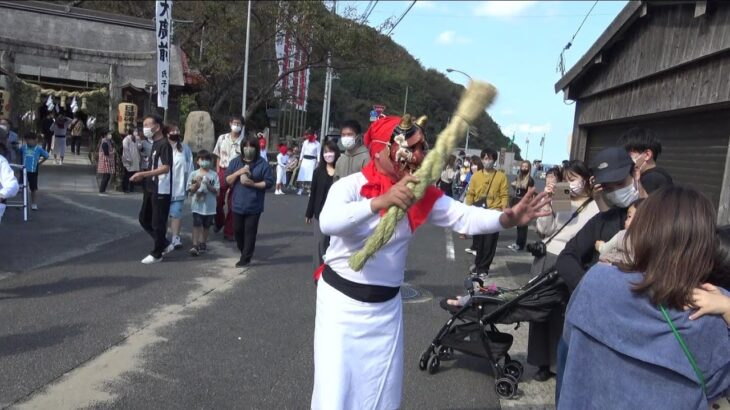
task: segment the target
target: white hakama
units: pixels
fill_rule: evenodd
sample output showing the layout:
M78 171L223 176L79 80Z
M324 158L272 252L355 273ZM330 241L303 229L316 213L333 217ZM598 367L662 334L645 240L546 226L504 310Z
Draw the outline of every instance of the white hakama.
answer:
M400 407L403 382L403 334L402 303L400 294L388 301L381 303L365 303L350 298L328 285L323 279L318 282L314 345L315 379L311 408L316 410L355 409L396 409Z
M313 173L317 163L320 153L320 143L317 141L311 142L306 140L302 143L300 158L300 166L297 181L300 182L312 182ZM311 157L309 159L305 158L305 156Z

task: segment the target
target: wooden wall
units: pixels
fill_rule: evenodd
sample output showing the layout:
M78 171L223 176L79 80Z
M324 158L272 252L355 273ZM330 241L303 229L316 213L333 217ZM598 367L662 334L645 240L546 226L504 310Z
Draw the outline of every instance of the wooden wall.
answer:
M631 127L647 127L656 132L663 146L663 151L658 159L658 165L668 170L677 183L687 184L699 189L707 195L717 208L720 204L730 133L730 107L719 110L714 110L612 124L602 125L584 128L587 134L585 159L590 160L603 148L616 145L618 138Z
M652 76L721 52L730 50L730 3L718 3L716 8L701 17L694 17L695 5L685 4L653 6L649 3L647 15L638 19L626 32L623 39L614 45L601 56L603 63L594 66L586 76L571 87L571 99L581 99Z
M708 105L730 101L730 50L721 54L681 68L637 82L577 101L576 106L577 111L576 120L581 125L596 123Z

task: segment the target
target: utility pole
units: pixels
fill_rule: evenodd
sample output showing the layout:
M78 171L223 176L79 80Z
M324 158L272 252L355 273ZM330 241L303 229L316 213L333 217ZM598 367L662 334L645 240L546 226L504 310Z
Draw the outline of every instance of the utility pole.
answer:
M540 161L542 162L544 154L545 140L545 134L544 134L541 141L541 148L542 146Z
M320 142L323 143L325 136L328 132L329 128L330 116L331 92L332 86L332 80L331 53L328 52L327 65L325 83L325 88L323 98L323 111L321 131L322 135L320 135ZM336 1L333 1L332 9L332 13L336 15Z
M204 44L204 40L205 26L203 25L202 27L200 43L199 52L199 60L202 60L203 50Z
M246 35L245 52L243 81L242 106L242 111L243 127L242 134L245 138L246 133L245 129L246 125L247 93L247 87L249 55L250 24L251 10L251 5L252 1L250 0L248 2L248 9L246 29Z
M526 138L526 147L525 160L529 160L529 143L530 133L528 133L528 135Z

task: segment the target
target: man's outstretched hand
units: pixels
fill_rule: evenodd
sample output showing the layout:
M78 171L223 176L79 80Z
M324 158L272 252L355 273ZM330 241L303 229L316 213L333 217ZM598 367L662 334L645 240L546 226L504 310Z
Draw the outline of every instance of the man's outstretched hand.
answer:
M533 220L539 217L546 216L551 214L551 210L541 210L549 200L548 193L544 192L536 195L534 187L529 189L523 198L514 206L505 210L500 217L500 223L506 230L515 226L523 226L528 224Z

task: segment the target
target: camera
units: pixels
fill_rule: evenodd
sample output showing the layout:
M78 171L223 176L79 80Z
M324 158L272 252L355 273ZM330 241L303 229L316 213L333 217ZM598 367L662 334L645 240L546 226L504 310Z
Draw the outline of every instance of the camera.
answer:
M537 241L526 245L526 247L527 251L531 253L534 257L541 257L546 255L546 244L542 241Z

